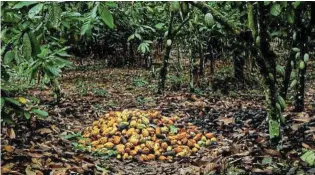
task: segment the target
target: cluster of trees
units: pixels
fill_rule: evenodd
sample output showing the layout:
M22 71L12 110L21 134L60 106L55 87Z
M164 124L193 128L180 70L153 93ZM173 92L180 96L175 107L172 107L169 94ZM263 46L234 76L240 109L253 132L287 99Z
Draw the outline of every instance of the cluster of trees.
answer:
M1 90L1 112L7 122L14 116L24 116L28 119L31 114L47 115L42 111L35 109L25 108L24 100L15 100L16 88L8 82L23 81L32 85L37 84L43 84L50 85L56 94L58 100L61 94L58 78L61 74L61 69L72 65L67 59L73 55L81 60L94 58L106 60L109 66L133 66L140 65L150 69L154 63L160 61L158 93L163 93L167 76L168 66L172 49L178 52L178 77L182 68L179 61L182 57L180 50L186 50L190 61L190 90L194 91L195 84L198 84L196 76L204 76L206 61L210 61L209 72L214 73L214 63L217 58L232 58L234 66L234 77L242 82L245 78L244 71L246 62L254 62L253 67L257 67L264 80L266 92L266 101L269 109L268 117L271 139L279 140L280 132L280 124L285 122L281 112L285 110L289 87L294 93L294 104L297 111L304 110L305 79L307 71L307 64L314 47L310 43L314 40L315 12L315 3L309 2L172 2L1 2L1 22L2 26L1 37L2 46L1 51L1 81L4 85ZM282 49L288 52L287 56L279 57L271 47L271 41L276 38L282 41Z

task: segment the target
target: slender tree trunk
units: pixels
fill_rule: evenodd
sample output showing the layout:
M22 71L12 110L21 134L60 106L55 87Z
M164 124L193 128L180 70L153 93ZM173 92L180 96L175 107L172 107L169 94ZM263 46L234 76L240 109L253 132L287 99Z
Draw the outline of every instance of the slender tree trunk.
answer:
M234 77L239 80L242 80L243 82L244 78L244 68L245 62L243 57L242 57L240 52L237 52L234 56Z
M265 74L265 80L268 87L267 101L268 107L268 111L269 131L270 137L272 141L276 142L279 140L280 136L280 126L279 122L280 114L281 111L277 107L277 97L278 97L276 85L276 62L275 60L276 56L270 49L270 44L268 41L267 24L266 15L270 9L265 6L263 2L259 2L258 4L259 18L259 31L260 41L259 48L264 60L267 64L268 66L264 73L262 74ZM263 72L262 68L261 69Z
M204 58L202 44L202 42L200 42L199 45L199 53L200 59L199 70L199 74L201 78L204 74L204 63L205 65L204 61L205 63Z
M299 19L298 17L297 25L300 26L300 31L298 37L298 42L300 49L300 57L298 63L299 76L299 80L298 87L295 99L296 99L295 104L295 111L300 112L304 110L304 106L305 88L305 80L306 74L307 64L304 60L304 55L307 54L308 54L307 44L309 39L308 38L309 35L311 31L310 25L311 27L311 23L306 26L303 24L302 20L304 16L304 13L302 13L301 9L298 9ZM301 67L302 64L304 64L304 67Z
M292 69L292 61L295 62L295 55L293 51L292 50L293 47L295 47L295 39L294 41L293 39L289 45L290 55L289 53L289 58L287 58L287 60L285 68L285 73L282 84L282 88L280 92L282 97L286 100L287 96L288 89L290 81ZM290 36L286 39L290 40L290 38L293 34L293 32L290 32L289 35Z
M163 60L162 67L160 73L158 89L158 93L161 94L163 92L164 92L166 76L167 74L167 69L169 57L173 41L172 42L173 38L172 33L173 32L172 27L172 25L174 17L174 13L172 11L171 13L170 22L168 28L168 33L166 41L166 46L164 55ZM171 43L168 42L170 41Z

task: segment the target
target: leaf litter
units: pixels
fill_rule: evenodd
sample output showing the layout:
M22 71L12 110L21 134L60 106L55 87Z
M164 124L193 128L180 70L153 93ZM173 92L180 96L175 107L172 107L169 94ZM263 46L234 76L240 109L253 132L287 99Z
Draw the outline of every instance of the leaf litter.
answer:
M164 95L156 95L154 85L157 80L150 78L150 73L139 69L130 69L126 71L122 69L101 69L97 71L70 71L65 74L61 85L66 95L61 100L59 104L48 104L52 100L49 90L39 91L34 89L29 92L39 96L41 101L49 105L43 106L51 114L48 118L35 120L30 128L28 123L23 124L18 128L11 126L2 129L2 173L21 174L42 174L49 173L53 174L86 173L110 174L214 174L231 172L238 173L250 172L264 174L281 174L288 172L295 173L299 171L309 172L313 171L300 158L304 148L313 150L315 146L314 119L314 108L309 105L304 113L297 113L286 111L285 114L288 124L283 130L284 136L281 142L282 147L277 149L270 145L268 138L267 126L265 122L266 112L263 99L259 96L247 99L240 96L236 98L220 96L191 95L184 87L181 91L166 91ZM200 148L196 154L181 158L175 158L171 161L160 161L156 160L145 162L130 160L122 161L118 159L99 155L94 155L86 151L82 151L76 143L82 135L79 133L110 111L121 111L126 109L157 110L163 115L171 117L175 115L179 117L175 127L182 127L190 123L202 128L203 132L211 132L215 134L218 141L216 145ZM140 77L145 79L148 83L144 86L134 87L131 77ZM85 86L76 86L80 81L84 82ZM95 91L96 87L105 91ZM91 81L90 76L96 77ZM308 92L307 97L312 96Z

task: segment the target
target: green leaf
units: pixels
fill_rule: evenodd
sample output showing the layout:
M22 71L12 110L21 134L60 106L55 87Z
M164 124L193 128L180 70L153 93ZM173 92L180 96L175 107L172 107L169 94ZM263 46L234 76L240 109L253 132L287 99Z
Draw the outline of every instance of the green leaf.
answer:
M301 2L300 1L296 1L292 3L292 4L295 9L299 6Z
M315 152L311 150L309 150L303 154L300 158L304 161L306 162L311 166L315 165Z
M127 40L128 41L133 40L135 37L135 35L133 34L129 36Z
M109 28L113 29L114 27L114 20L112 15L109 10L105 7L103 6L99 6L98 11L100 16L102 20Z
M107 1L105 2L106 6L114 8L117 8L118 6L116 2L111 1Z
M11 61L14 59L15 55L14 57L14 52L11 50L7 52L4 57L4 64L8 64L12 62Z
M41 117L47 117L48 115L49 114L45 111L37 109L34 109L30 111Z
M31 19L33 19L42 9L44 4L40 3L41 4L38 4L31 8L28 13L28 17Z
M18 3L12 8L15 9L19 9L26 6L30 6L30 5L38 3L39 2L33 1L23 1Z
M294 19L295 14L293 9L291 9L288 11L287 18L288 22L291 24L293 24L295 19L295 17Z
M270 4L272 2L270 1L264 1L264 5L266 6Z
M57 29L58 28L61 21L61 16L62 10L58 4L59 3L53 3L51 7L49 9L49 21L50 27Z
M271 15L276 16L278 16L281 12L281 8L280 4L276 3L275 3L270 7L270 11Z
M8 102L17 106L21 106L20 102L17 100L13 98L5 97L4 96L4 100Z
M24 116L28 121L30 118L30 113L27 111L24 112Z
M269 121L269 134L271 139L278 137L279 137L280 131L280 126L278 121L271 119Z
M276 66L277 73L283 76L284 76L285 72L284 67L279 65Z

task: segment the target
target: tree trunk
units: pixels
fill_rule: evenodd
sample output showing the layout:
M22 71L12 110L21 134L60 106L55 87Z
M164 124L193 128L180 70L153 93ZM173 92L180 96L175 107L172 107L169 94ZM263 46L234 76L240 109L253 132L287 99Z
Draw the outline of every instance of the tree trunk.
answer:
M199 70L199 74L201 78L204 74L204 64L205 64L203 52L202 44L200 41L199 46L199 53L200 59Z
M269 9L264 4L264 2L259 2L258 4L259 18L259 31L260 41L259 45L260 51L263 57L264 61L268 66L266 70L265 70L261 67L262 74L266 75L265 76L265 80L268 87L268 92L266 100L267 100L268 108L269 133L271 140L277 143L280 137L280 123L279 123L281 108L280 111L277 107L277 99L276 76L276 62L275 60L276 56L270 49L270 44L268 41L267 25L266 14L268 13Z
M166 43L165 52L163 58L162 69L161 67L160 73L158 89L158 94L162 94L160 93L164 92L166 76L167 74L167 69L169 57L173 41L171 40L173 39L172 32L172 25L174 17L174 13L172 11L171 13L170 22L168 28L168 33ZM171 41L171 43L168 43L168 41Z
M243 57L239 55L241 55L241 53L237 52L238 53L234 55L234 77L239 80L242 80L243 82L244 78L244 68L245 62Z
M292 61L295 62L295 55L293 50L291 49L294 47L296 47L295 43L296 43L294 39L289 45L289 48L288 48L290 51L289 59L288 57L287 60L285 68L285 74L283 79L281 92L280 92L282 97L286 100L291 76L292 69L292 65L291 63ZM290 38L293 34L295 32L290 32L288 38L286 39L290 40Z
M297 91L295 99L296 99L295 104L295 111L300 112L304 110L304 106L305 88L305 78L306 74L307 64L304 60L304 55L309 53L306 45L308 42L308 37L311 31L311 23L306 26L303 24L302 20L304 17L304 13L302 13L301 8L303 7L299 7L298 11L297 9L297 14L299 14L299 17L297 22L297 26L300 26L300 31L298 35L298 42L300 49L300 58L298 62L299 77L298 86L299 84ZM304 67L301 67L301 64L304 64Z

